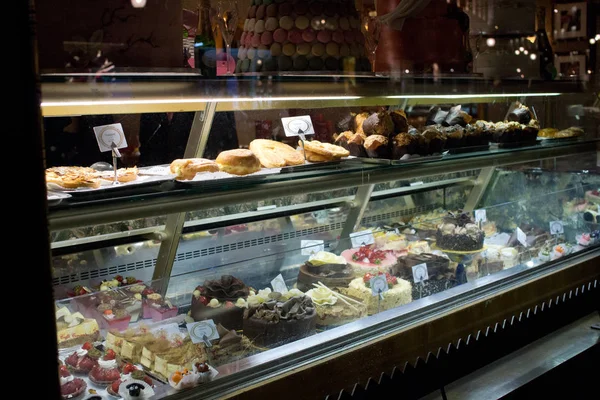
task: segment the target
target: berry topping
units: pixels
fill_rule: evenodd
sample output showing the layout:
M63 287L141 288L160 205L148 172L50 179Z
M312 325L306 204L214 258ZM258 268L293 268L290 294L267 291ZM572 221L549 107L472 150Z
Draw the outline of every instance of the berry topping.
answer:
M196 363L195 366L197 371L200 372L208 372L209 370L209 368L207 364L203 363Z
M143 296L147 296L147 295L155 293L154 292L154 290L150 288L147 288L143 290L142 293Z
M376 250L374 245L369 245L365 246L361 246L352 256L352 260L362 262L367 262L373 264L380 264L386 257L386 252L381 250Z
M137 367L134 365L130 363L127 363L123 368L123 372L124 374L128 374L132 373L132 372L137 370Z
M114 279L115 279L119 282L122 283L124 278L120 275L116 275Z
M207 304L208 306L209 301L207 297L205 296L200 296L198 299L202 304L206 306Z
M374 276L381 275L385 275L381 272L377 273L378 274L366 273L363 277L363 281L367 287L370 287L370 281ZM398 282L397 277L394 276L388 273L385 273L386 280L387 282L389 287L390 287L397 284Z
M120 378L112 383L111 388L114 393L118 393L119 387L122 382Z
M104 360L114 360L116 357L116 353L111 349L109 349L104 356Z
M63 377L67 377L71 375L71 374L68 369L65 365L61 365L59 369L60 376Z
M234 303L230 301L226 301L225 304L225 308L231 308L235 307L235 304Z
M82 345L82 349L86 350L90 350L93 347L91 343L90 342L86 342Z

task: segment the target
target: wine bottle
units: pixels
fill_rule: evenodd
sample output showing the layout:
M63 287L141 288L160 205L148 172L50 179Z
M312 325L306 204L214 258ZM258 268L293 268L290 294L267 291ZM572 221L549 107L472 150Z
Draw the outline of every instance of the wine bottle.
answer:
M204 78L212 78L216 77L216 67L217 57L214 34L210 19L210 0L201 0L198 10L198 24L194 41L194 64Z
M553 51L549 40L547 34L545 26L545 7L539 7L537 15L537 25L536 36L539 64L540 77L545 80L553 80L556 76L556 69L554 63Z

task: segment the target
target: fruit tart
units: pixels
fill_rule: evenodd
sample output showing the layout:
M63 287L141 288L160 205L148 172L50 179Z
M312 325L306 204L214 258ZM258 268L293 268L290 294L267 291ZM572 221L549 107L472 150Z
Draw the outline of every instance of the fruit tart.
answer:
M110 348L103 357L99 359L97 364L92 369L89 374L89 377L92 382L99 385L108 385L121 378L121 376L116 358L116 353Z
M65 363L68 368L72 371L76 373L80 373L85 374L89 373L98 363L98 361L101 356L101 352L93 346L90 342L87 342L82 345L82 347L74 352L65 359Z
M73 399L83 394L87 386L86 382L81 378L77 378L73 377L73 376L65 365L61 365L59 368L60 384L61 395L62 399Z
M149 385L153 386L152 380L145 372L134 365L128 362L123 368L121 377L115 381L107 387L107 392L111 395L117 397L121 397L119 394L119 388L122 382L130 380L136 380L143 381Z
M174 389L179 390L190 388L202 383L209 381L211 377L211 371L207 363L196 362L193 366L192 371L190 371L186 368L174 372L168 379L169 383Z

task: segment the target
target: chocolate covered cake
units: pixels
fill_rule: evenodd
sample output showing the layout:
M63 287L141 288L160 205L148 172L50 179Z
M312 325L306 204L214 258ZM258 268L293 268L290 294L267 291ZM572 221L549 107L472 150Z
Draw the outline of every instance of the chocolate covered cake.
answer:
M300 290L305 292L314 288L313 284L320 282L331 288L342 287L346 287L353 278L353 270L348 266L344 257L338 256L332 253L322 251L310 257L308 261L300 267L296 286Z
M264 289L260 291L257 295L248 297L248 306L243 315L243 332L256 346L271 347L294 341L315 334L317 313L311 298L298 291L297 295L288 298L280 293Z
M427 253L409 254L407 256L399 257L396 264L391 268L391 274L411 282L412 286L412 298L415 300L440 292L452 287L453 283L454 270L450 266L447 258L435 254ZM427 280L415 282L413 274L412 267L421 264L426 264L428 276Z
M196 321L211 319L217 324L221 324L231 329L238 330L242 328L242 317L246 303L245 300L250 294L250 289L241 280L229 275L225 275L217 280L207 280L193 292L191 304L191 317Z
M482 249L485 235L483 231L473 221L469 215L465 213L456 214L451 213L443 219L443 223L438 225L436 233L436 243L437 247L443 250L462 251L474 251Z

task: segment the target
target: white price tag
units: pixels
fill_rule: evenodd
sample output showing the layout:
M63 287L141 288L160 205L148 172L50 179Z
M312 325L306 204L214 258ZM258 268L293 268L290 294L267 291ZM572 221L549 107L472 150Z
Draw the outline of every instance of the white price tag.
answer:
M527 247L526 235L521 229L517 227L516 234L517 232L517 239L523 246Z
M487 221L486 210L484 209L477 209L479 210L475 210L475 222L477 223L481 222L485 222Z
M377 296L382 294L389 290L389 287L385 275L378 275L373 277L369 280L373 296Z
M259 206L257 207L257 211L261 211L273 209L276 209L277 206L275 205L267 205L265 206Z
M422 181L416 181L418 182L414 182L410 183L410 186L417 186L422 185L425 183Z
M415 283L424 281L429 279L427 266L426 263L416 265L412 266L412 268L413 278Z
M563 234L564 232L564 225L562 221L551 221L550 224L550 231L551 235Z
M365 230L363 231L355 232L350 234L351 243L353 248L355 248L367 245L374 244L375 240L373 234L371 230Z
M286 136L290 137L294 136L311 135L315 133L311 118L307 115L301 116L287 117L281 118L284 131Z
M104 152L113 150L113 142L116 148L123 148L128 146L123 130L122 126L119 122L115 124L105 125L101 126L97 126L93 128L99 147L101 152Z
M600 213L600 205L598 205L597 208L597 212Z
M324 241L322 240L301 240L301 254L304 255L310 255L308 256L315 254L320 251L324 251Z
M273 289L273 291L278 292L282 294L284 294L288 292L288 290L284 280L281 274L280 274L270 282Z
M205 320L186 324L186 327L193 343L206 343L206 341L214 340L219 339L219 335L215 324L213 320L209 319L210 320Z

